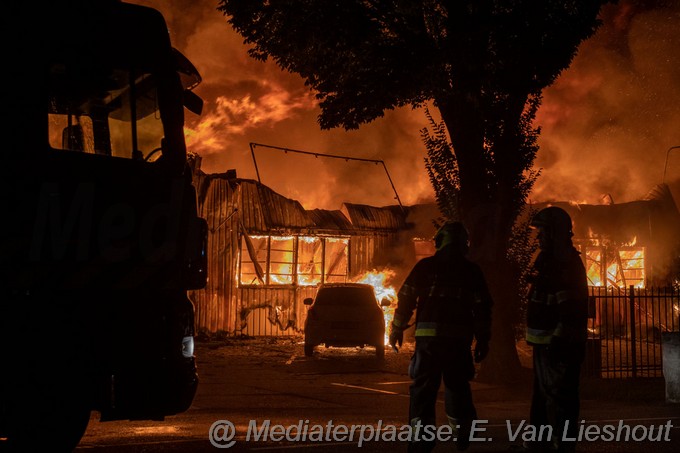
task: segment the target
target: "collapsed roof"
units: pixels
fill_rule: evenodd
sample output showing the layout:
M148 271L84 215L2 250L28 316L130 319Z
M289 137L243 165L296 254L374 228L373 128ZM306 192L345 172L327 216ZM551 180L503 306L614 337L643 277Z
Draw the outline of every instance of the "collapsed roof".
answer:
M386 233L399 231L407 228L405 215L399 206L376 207L360 204L344 203L339 210L314 209L308 210L303 207L300 202L284 197L268 187L255 180L237 178L229 173L201 175L195 179L198 187L198 201L204 216L212 216L211 211L222 210L222 206L215 206L215 200L219 204L226 203L231 205L232 212L238 215L245 229L251 233L312 234L329 234L354 235L372 233ZM209 195L214 201L206 204Z
M575 239L592 238L605 238L617 243L626 243L635 238L638 243L661 242L670 245L680 239L680 214L667 184L659 184L653 188L640 200L617 204L612 203L599 205L583 204L568 202L551 202L532 205L533 209L540 209L547 206L557 206L566 210L572 218L574 226L574 235Z

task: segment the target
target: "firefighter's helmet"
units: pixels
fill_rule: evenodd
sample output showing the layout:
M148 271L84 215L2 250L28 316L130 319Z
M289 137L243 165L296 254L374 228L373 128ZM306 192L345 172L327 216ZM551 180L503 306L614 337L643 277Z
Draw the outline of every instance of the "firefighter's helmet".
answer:
M541 227L549 231L552 237L560 236L573 237L572 226L572 220L568 213L563 209L556 206L550 206L539 211L531 220L531 226L537 228Z
M441 250L448 245L453 244L455 249L463 253L463 254L467 253L469 246L469 235L467 230L461 222L448 222L441 226L434 237L435 247L437 251Z

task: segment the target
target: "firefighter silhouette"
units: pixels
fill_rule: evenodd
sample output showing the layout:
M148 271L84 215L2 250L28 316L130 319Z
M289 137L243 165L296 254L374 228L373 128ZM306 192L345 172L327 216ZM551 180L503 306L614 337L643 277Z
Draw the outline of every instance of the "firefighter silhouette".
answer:
M450 222L441 227L434 237L436 250L435 255L420 260L411 271L398 293L398 304L391 327L389 342L395 349L402 344L404 331L415 310L415 349L409 368L409 374L412 380L410 391L409 422L414 430L420 428L421 435L427 425L435 425L435 408L438 391L443 378L445 389L445 411L453 431L458 449L465 450L469 445L470 429L476 414L469 382L476 375L473 361L480 362L487 356L490 337L492 301L481 268L466 258L469 245L467 231L461 222ZM432 451L435 445L435 438L409 443L409 452ZM473 355L471 348L473 340L477 340Z
M533 393L530 414L530 423L535 426L552 425L553 438L523 445L527 450L539 452L546 451L571 452L575 450L575 442L562 442L565 425L567 438L576 438L579 409L579 382L580 368L584 358L587 335L587 320L588 292L586 272L579 253L572 245L572 221L567 212L560 208L552 206L539 211L531 221L532 227L537 230L540 252L532 268L527 311L526 341L533 347L533 366L534 376Z

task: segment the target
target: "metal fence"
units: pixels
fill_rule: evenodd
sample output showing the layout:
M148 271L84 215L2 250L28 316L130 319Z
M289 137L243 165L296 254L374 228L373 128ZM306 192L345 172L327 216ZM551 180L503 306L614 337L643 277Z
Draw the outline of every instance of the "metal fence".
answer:
M676 288L635 288L631 286L627 288L597 287L590 287L589 339L584 370L587 375L595 377L612 378L662 377L662 362L661 337L663 332L678 331L680 327L680 294Z

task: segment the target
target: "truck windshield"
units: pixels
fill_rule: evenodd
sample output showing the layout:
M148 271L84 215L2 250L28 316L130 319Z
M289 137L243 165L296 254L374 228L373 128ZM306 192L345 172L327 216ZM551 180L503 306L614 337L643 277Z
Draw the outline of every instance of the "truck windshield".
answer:
M163 129L158 108L156 84L152 75L147 73L136 73L128 69L97 66L88 68L86 63L79 62L71 64L53 64L48 73L48 100L49 145L54 149L80 152L126 158L144 158L160 147Z

